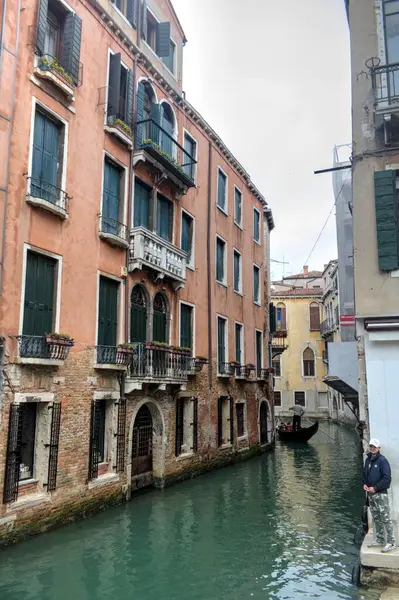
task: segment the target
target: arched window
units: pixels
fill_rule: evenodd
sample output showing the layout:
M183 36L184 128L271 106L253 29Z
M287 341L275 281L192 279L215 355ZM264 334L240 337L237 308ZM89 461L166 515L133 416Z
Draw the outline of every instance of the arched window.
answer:
M319 305L315 302L312 302L309 307L310 325L310 331L320 331L320 309Z
M154 297L153 328L153 341L167 343L168 341L167 311L167 305L165 296L161 293L159 293Z
M303 355L303 373L304 377L314 377L315 375L315 358L314 353L312 349L308 347L304 350Z
M147 304L145 292L141 285L135 285L132 290L131 297L131 314L130 337L131 342L145 342L147 338L146 331L147 333Z
M287 331L286 307L284 303L279 303L277 304L276 315L276 330L279 331Z
M173 157L175 152L175 145L172 138L174 138L175 130L175 119L173 111L169 104L164 102L161 106L161 127L166 133L161 131L160 140L160 146L169 156Z
M139 144L141 144L150 140L157 141L159 136L157 131L155 131L151 120L159 121L159 106L153 89L149 82L145 81L141 81L138 85L137 98L137 140Z

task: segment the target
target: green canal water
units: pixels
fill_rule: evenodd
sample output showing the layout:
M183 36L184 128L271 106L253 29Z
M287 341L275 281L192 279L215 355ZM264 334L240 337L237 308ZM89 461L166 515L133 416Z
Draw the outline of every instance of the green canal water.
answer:
M86 520L27 541L0 552L0 600L240 600L295 599L357 599L361 595L349 582L352 566L358 558L359 550L353 544L353 536L360 517L362 502L360 441L355 432L324 422L322 427L334 440L319 432L306 447L289 447L277 445L275 451L254 459L160 491L152 491L138 497L131 502Z

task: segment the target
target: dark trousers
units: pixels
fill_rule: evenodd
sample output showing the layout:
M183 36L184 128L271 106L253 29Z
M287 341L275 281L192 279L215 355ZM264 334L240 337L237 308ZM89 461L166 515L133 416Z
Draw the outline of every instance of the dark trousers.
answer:
M295 431L301 429L301 416L297 415L294 415L293 418L293 430Z

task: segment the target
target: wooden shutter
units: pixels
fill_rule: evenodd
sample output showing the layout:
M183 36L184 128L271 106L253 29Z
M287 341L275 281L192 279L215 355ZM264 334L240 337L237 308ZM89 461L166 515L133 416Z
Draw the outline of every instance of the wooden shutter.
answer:
M39 0L38 6L37 19L36 44L36 48L40 56L44 53L45 37L47 26L48 0Z
M121 67L121 54L119 53L117 54L113 54L110 56L109 71L108 101L107 113L109 117L111 116L118 117L120 108L120 89Z
M176 420L175 443L175 455L178 456L181 454L181 450L183 442L183 435L184 413L184 398L178 397L176 400Z
M58 125L53 121L45 117L43 154L42 173L42 179L53 186L57 188L58 171L60 158L59 154L60 144L60 134ZM50 189L48 193L53 197L55 190ZM51 196L50 198L44 198L51 200Z
M256 332L256 359L257 375L259 378L262 367L262 336L261 332L257 331Z
M269 320L270 334L271 334L275 333L276 329L276 308L273 303L269 303Z
M142 11L143 11L142 16L142 36L145 41L147 38L147 1L143 0Z
M230 416L229 420L230 424L230 442L233 446L234 442L234 400L231 396L230 399Z
M169 57L170 53L170 44L171 30L171 26L170 22L165 22L163 23L158 23L156 27L156 52L159 57Z
M181 303L180 326L180 346L192 349L192 307Z
M132 303L131 310L131 334L130 338L132 343L142 343L146 341L147 317L147 310L145 306L139 306Z
M150 138L154 143L159 144L160 142L160 129L162 117L161 114L161 105L153 103L151 106L151 118L152 120L150 130Z
M236 324L235 327L235 360L240 364L242 364L242 357L241 338L241 332L242 330L240 325Z
M93 400L91 410L90 444L89 455L89 480L96 479L98 476L98 464L99 442L101 422L100 421L101 417L98 402Z
M32 162L32 169L31 192L32 196L41 197L42 187L41 183L42 179L43 147L44 149L44 132L45 116L40 111L36 111L35 116L33 141Z
M125 121L130 127L133 122L133 109L134 87L134 81L133 72L130 70L127 71L126 92L125 115Z
M127 0L127 14L126 12L127 19L133 27L137 29L138 25L138 4L139 0Z
M219 239L217 239L217 246L216 251L217 249L216 264L216 276L217 280L223 282L224 280L224 257L225 245L223 241Z
M193 398L193 447L192 449L195 454L198 450L198 398Z
M150 207L151 203L150 194L150 190L136 178L135 180L134 201L134 227L142 226L149 230L150 227Z
M154 311L153 318L153 340L158 342L167 343L167 336L166 331L167 327L166 316L163 312L158 311Z
M60 142L60 130L58 124L44 115L41 111L36 111L35 117L32 160L32 172L31 195L56 203L57 195L55 188L58 182L58 174L60 158L59 156Z
M71 76L75 85L79 84L80 59L82 27L82 19L75 13L68 12L65 18L64 27L63 46L63 60L62 64L65 69Z
M19 404L11 404L10 407L8 432L7 451L6 455L5 476L3 494L3 502L6 503L16 501L18 496L18 488L20 471L21 457L21 444L22 428L23 406Z
M242 198L241 194L239 190L235 189L235 221L239 224L241 224L241 206Z
M219 397L218 400L217 410L218 410L217 418L218 430L218 444L219 448L222 445L223 441L223 398Z
M239 290L240 292L240 255L236 252L234 252L234 290L238 292Z
M120 473L124 472L125 468L125 442L126 420L126 400L121 397L117 403L118 408L117 427L117 431L116 435L117 439L116 458L116 472Z
M256 241L260 241L260 216L258 211L254 209L254 238Z
M259 303L260 299L260 272L258 268L254 267L253 271L254 285L254 301Z
M190 231L191 219L186 213L182 213L182 225L181 244L181 248L188 253L189 253L190 247Z
M399 247L398 224L398 197L396 187L396 171L392 170L374 172L375 201L377 244L379 267L380 271L390 271L398 268L399 264Z
M61 418L61 403L59 402L53 404L51 408L52 414L50 438L49 451L48 471L47 486L47 491L52 491L56 489L59 445L60 428Z
M117 330L117 314L118 282L108 279L104 277L100 277L99 304L98 338L98 346L116 346Z
M309 308L310 316L310 330L313 331L319 331L320 329L320 309L318 304L311 304Z
M157 234L164 239L170 241L172 236L171 235L171 228L173 228L173 208L171 203L167 199L163 197L158 194L157 213Z
M219 372L222 372L222 370L226 361L225 350L225 322L222 318L218 318L218 358Z
M56 260L49 257L28 251L27 256L24 309L23 331L23 335L40 336L53 331L53 323L55 284L55 278Z
M281 306L281 330L286 331L287 329L286 309L286 307L285 306Z
M145 89L144 82L139 82L137 90L137 108L136 123L140 123L144 118ZM146 130L146 124L138 124L136 128L136 147L140 148L143 142L144 137L144 133Z
M225 203L226 201L226 193L225 195L226 187L226 178L224 174L219 169L218 174L218 206L224 210L226 209Z
M118 168L109 161L105 159L104 166L103 199L102 216L102 225L104 233L118 234L118 226L120 206L120 200L121 192L120 188L121 180L121 174Z

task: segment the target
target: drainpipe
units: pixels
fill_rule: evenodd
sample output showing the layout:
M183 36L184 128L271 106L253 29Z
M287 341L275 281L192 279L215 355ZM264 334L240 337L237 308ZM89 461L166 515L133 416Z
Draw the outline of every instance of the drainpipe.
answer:
M133 188L134 166L133 158L134 160L135 136L135 121L134 116L136 112L137 96L136 89L137 67L137 57L135 54L133 61L133 113L131 116L133 139L133 145L130 153L129 166L129 178L128 197L127 230L129 238L130 236L130 230L132 218L132 204ZM127 275L125 279L125 341L129 340L129 279ZM128 270L130 246L126 251L126 268Z
M212 355L213 348L212 343L212 317L212 279L211 256L212 243L211 240L211 226L212 204L212 141L209 139L209 151L208 174L208 200L207 223L207 277L208 299L208 382L208 452L209 452L211 441L211 413L212 391L212 378L213 374Z

